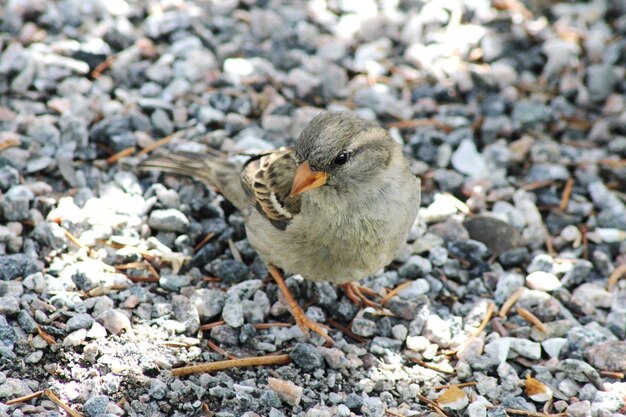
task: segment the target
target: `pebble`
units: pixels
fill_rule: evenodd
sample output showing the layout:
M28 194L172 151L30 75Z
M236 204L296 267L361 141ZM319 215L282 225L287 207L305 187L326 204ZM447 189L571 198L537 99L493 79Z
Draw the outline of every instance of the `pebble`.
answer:
M465 139L460 143L458 147L452 155L451 161L452 165L456 170L473 178L480 178L485 177L488 173L487 165L484 158L477 150L474 141L469 139Z
M127 315L120 310L116 309L108 309L100 314L97 319L103 326L107 331L111 333L116 335L123 331L128 329L131 327L131 323Z
M155 210L151 212L148 221L148 225L158 231L171 232L179 232L181 233L186 232L189 227L189 221L183 213L176 209L165 209L161 210Z
M626 369L626 342L622 341L610 341L587 346L584 351L585 357L590 364L597 369L620 372Z
M548 272L540 271L535 271L526 276L526 285L530 288L535 290L548 292L553 291L561 287L561 283L559 279L553 274Z
M544 340L541 344L545 352L552 358L558 358L560 354L567 345L567 339L563 338L552 338Z
M585 400L569 404L566 410L568 417L585 417L591 415L591 405L590 401Z
M207 289L205 288L195 289L190 298L190 302L194 305L202 322L206 322L214 318L220 314L224 306L226 297L224 293L218 290Z
M416 255L410 257L402 267L398 271L399 275L404 278L408 278L412 279L420 277L423 277L432 271L432 266L430 262L426 259Z
M269 386L278 396L283 402L292 406L297 406L301 401L303 394L303 388L297 385L290 381L281 380L270 376L267 380Z
M312 371L318 369L323 369L325 364L324 357L312 344L298 343L289 354L290 359L300 368L306 371Z

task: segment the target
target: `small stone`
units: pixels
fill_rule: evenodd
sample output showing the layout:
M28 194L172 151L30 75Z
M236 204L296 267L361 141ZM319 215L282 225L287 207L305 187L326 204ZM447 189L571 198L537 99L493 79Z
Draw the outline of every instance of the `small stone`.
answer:
M7 378L0 383L0 398L7 400L32 394L33 392L26 382L20 379L12 378Z
M212 339L216 340L218 343L229 346L236 346L239 340L239 330L230 326L218 326L213 328L212 327L210 334Z
M539 343L530 341L526 339L516 338L510 338L511 342L511 350L524 357L531 359L537 360L541 358L541 346Z
M289 354L290 359L300 368L306 371L312 371L318 369L323 369L325 364L323 355L311 344L302 343L298 343L295 347Z
M498 280L496 287L495 294L495 299L497 303L501 304L505 302L512 294L524 285L524 277L519 274L510 272L508 273L503 273Z
M0 315L12 317L18 314L20 310L20 302L19 298L11 296L0 297Z
M506 337L502 337L493 340L487 344L484 348L485 352L494 359L500 364L505 363L507 359L510 350L511 344L511 338Z
M38 268L38 262L25 254L13 254L11 255L0 255L0 280L12 280L20 276L27 275L37 272L37 271L32 269Z
M10 350L14 350L13 349L17 340L17 335L13 329L8 323L4 316L0 316L0 345L4 346Z
M451 161L452 165L456 170L473 178L481 178L486 176L488 172L487 166L483 156L477 151L474 141L470 139L465 139L460 144L456 150L452 155Z
M378 333L378 329L376 323L371 320L365 318L360 316L353 319L351 327L352 332L360 336L365 337L369 337L373 336Z
M589 363L597 369L619 372L623 372L626 368L626 341L611 341L593 345L586 348L584 352L585 357Z
M561 283L559 279L553 274L548 272L540 271L536 271L529 274L526 278L526 283L528 287L535 290L542 291L546 292L553 291L561 287Z
M401 341L389 338L377 336L372 341L369 349L371 353L378 355L385 355L390 352L393 353L399 353L402 343Z
M215 266L211 267L212 272L218 277L223 279L226 284L232 284L241 282L249 278L249 269L245 263L235 260L224 260L216 262Z
M344 402L345 405L352 411L360 411L361 408L363 404L363 397L360 395L355 393L351 393L349 394L348 394Z
M4 218L8 221L18 221L27 220L30 216L29 207L30 203L34 198L33 192L25 186L21 185L15 185L8 190L5 194L2 203L3 212Z
M587 86L589 90L589 96L592 101L603 101L612 93L615 87L619 82L620 80L615 71L611 66L601 64L599 65L590 65L587 69Z
M176 294L172 296L173 312L176 320L184 324L186 334L195 334L198 330L200 326L200 321L198 312L187 297Z
M281 402L280 398L275 391L269 390L265 390L261 395L259 401L262 406L267 407L274 407L271 409L274 409L281 406ZM271 410L270 413L271 416Z
M297 385L290 381L286 381L271 377L268 377L268 384L271 389L279 396L282 401L292 406L295 406L299 404L302 398L303 392L303 388Z
M87 330L83 328L75 331L66 336L63 341L63 346L74 347L72 346L77 346L84 342L87 336Z
M428 317L423 330L423 336L425 337L433 343L443 347L449 347L452 340L451 327L451 322L442 319L437 315L432 314Z
M84 404L84 410L87 416L94 417L107 414L108 409L109 405L109 400L107 396L103 395L96 395L87 400Z
M579 306L585 310L589 308L591 309L600 308L610 308L611 304L611 295L604 287L594 283L584 283L575 289L572 294L571 301L574 304Z
M432 266L429 260L420 256L413 255L399 268L398 273L401 277L410 279L421 278L428 274L432 271Z
M160 400L164 399L168 391L168 387L166 383L159 379L152 379L148 393L149 393L151 397L155 399Z
M125 330L131 327L130 321L127 315L120 310L116 309L110 309L105 311L98 316L98 321L111 333L116 335Z
M602 386L602 381L597 371L591 366L585 362L575 359L564 359L558 364L558 369L563 372L576 381L583 382L591 382L595 386Z
M153 210L150 214L148 221L148 225L155 230L167 232L178 232L183 233L187 231L189 227L189 221L183 213L176 209L165 209L161 210Z
M568 417L586 417L591 416L591 404L589 400L580 401L575 403L570 404L567 408L566 412Z
M426 337L422 336L410 336L406 338L406 344L407 348L416 352L421 352L427 349L430 344L430 342Z
M190 302L194 305L199 315L201 321L205 322L217 316L221 313L224 306L226 296L222 291L210 289L202 288L194 291L190 298Z
M548 355L552 358L558 358L560 354L563 349L567 344L567 339L563 338L551 338L541 342L543 348Z
M470 239L466 240L457 242L453 242L448 245L448 249L451 254L467 260L473 263L477 263L481 262L487 256L488 252L488 248L484 243Z
M513 122L524 129L533 128L537 127L538 124L551 121L553 117L553 110L549 107L537 101L521 99L517 101L514 106L512 113Z
M347 361L346 360L344 352L336 348L319 347L316 349L321 353L329 367L333 369L339 369L345 366Z
M398 324L393 326L391 330L393 338L397 340L404 341L406 338L408 334L408 330L406 326L402 324Z
M101 338L106 337L107 333L106 329L99 323L95 321L87 333L87 337L90 339L97 339Z
M171 273L162 273L159 279L159 285L163 288L170 291L175 292L179 292L181 288L189 285L191 281L190 275L179 275Z
M527 260L529 253L528 249L525 247L520 247L507 250L499 254L498 259L502 266L506 268L510 268L521 265L523 263Z
M66 331L71 332L81 329L87 329L91 327L95 320L89 314L85 313L80 313L70 318L66 323Z
M361 407L361 411L364 417L383 417L385 414L385 408L383 403L380 398L376 397L369 397L365 398Z
M41 350L35 350L37 351L33 352L27 356L24 360L25 363L35 364L39 362L43 357L43 351Z

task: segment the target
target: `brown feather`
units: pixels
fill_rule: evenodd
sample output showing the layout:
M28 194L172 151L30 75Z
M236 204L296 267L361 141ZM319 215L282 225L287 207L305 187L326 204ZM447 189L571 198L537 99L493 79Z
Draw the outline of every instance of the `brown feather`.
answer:
M256 209L275 226L284 230L294 216L300 212L300 198L289 196L297 164L293 150L289 148L281 148L279 150L259 155L248 161L245 166L241 176L242 185L251 202L255 205Z

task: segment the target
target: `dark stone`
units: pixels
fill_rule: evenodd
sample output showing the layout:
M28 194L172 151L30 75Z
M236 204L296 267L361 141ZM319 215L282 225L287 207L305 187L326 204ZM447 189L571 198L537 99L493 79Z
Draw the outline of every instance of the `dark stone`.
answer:
M488 252L487 246L483 243L475 240L470 239L465 241L451 242L453 243L448 244L448 248L449 252L453 255L469 261L475 264L480 262L487 256Z
M362 395L354 393L349 393L351 394L348 394L343 404L347 407L352 411L360 411L361 408L363 404L363 399Z
M503 267L508 268L521 265L523 263L527 260L529 256L529 250L525 247L519 247L507 250L501 253L498 257L499 262L501 263Z
M38 261L37 261L25 254L14 254L12 255L6 255L0 256L0 279L5 281L14 279L21 276L26 276L39 271L41 268Z
M499 219L487 216L478 216L464 222L463 225L468 231L470 239L480 242L486 245L490 253L494 254L498 254L521 245L522 239L518 231L511 225Z
M234 260L224 260L222 261L216 261L211 267L212 273L223 280L227 284L232 284L241 282L249 278L249 270L246 264L242 262Z
M325 365L324 357L313 345L304 343L298 343L295 347L289 354L290 359L300 368L306 371L312 371L318 369L323 369Z

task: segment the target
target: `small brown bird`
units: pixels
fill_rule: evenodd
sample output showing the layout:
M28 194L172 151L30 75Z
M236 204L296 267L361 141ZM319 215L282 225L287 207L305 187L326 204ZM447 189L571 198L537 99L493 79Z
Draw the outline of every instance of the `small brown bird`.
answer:
M404 244L416 217L420 203L420 180L410 172L400 144L393 140L386 130L347 112L325 112L315 117L302 132L294 148L283 148L255 156L242 165L215 156L181 153L149 157L137 167L142 170L159 170L192 176L216 188L243 213L248 239L269 266L270 272L283 292L296 322L305 333L311 329L332 343L323 326L307 317L289 292L277 267L289 273L299 274L311 281L326 281L343 285L348 297L363 296L350 283L374 273L391 262Z

